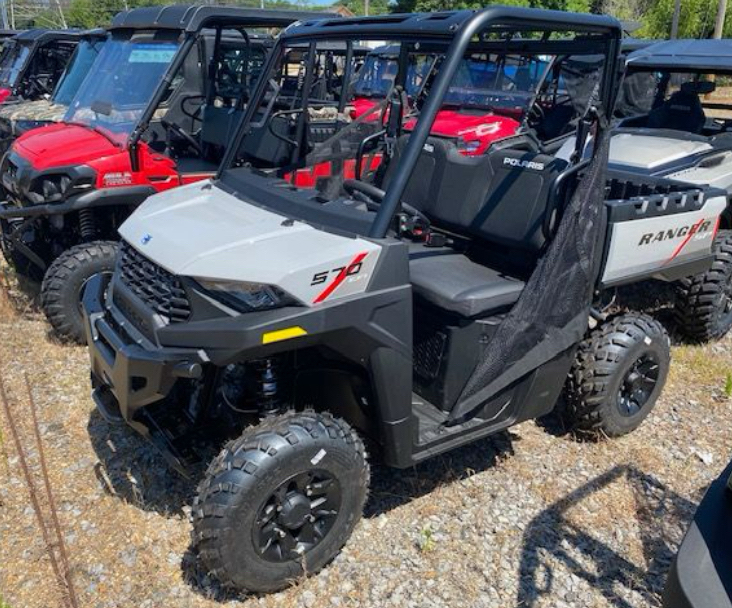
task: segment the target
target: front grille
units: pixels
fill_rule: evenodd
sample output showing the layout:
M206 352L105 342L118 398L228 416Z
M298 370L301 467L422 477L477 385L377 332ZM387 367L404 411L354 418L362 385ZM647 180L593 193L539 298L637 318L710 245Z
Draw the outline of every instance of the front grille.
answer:
M191 314L190 303L181 281L173 275L138 252L126 242L122 242L118 259L118 272L123 284L127 287L151 309L169 323L178 323L187 321Z

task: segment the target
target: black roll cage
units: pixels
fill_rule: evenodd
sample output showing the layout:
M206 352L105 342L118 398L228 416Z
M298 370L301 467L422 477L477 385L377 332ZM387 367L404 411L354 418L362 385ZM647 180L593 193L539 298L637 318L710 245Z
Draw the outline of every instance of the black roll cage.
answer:
M250 37L244 28L284 28L301 19L312 18L313 14L309 12L229 8L223 7L190 7L186 9L187 23L178 22L177 27L171 23L165 23L159 16L166 16L179 6L161 8L156 13L158 20L151 24L134 22L134 14L149 15L153 8L136 9L129 11L123 18L117 17L110 30L139 30L143 31L166 30L180 31L183 36L183 40L148 104L130 135L128 145L132 170L139 171L138 143L141 137L147 129L155 111L203 30L210 29L215 30L216 42L213 52L217 53L223 30L235 30L241 33L248 42Z
M19 70L19 74L16 82L22 82L35 57L35 53L38 48L49 42L60 42L79 43L85 32L78 30L31 30L26 32L22 32L10 38L4 44L0 58L3 59L7 51L17 46L24 46L29 47L30 51L23 64ZM12 87L14 91L17 90L17 85L13 83Z
M479 11L467 10L437 13L402 14L341 20L311 21L288 28L280 37L263 68L262 76L223 159L216 176L217 181L233 165L244 139L251 129L254 116L266 94L269 78L285 48L294 43L307 41L313 51L318 40L331 39L356 40L360 39L395 40L402 42L440 42L447 46L445 57L405 149L400 158L400 170L394 174L369 233L370 238L384 238L387 233L436 116L455 73L471 44L478 40L489 48L498 47L503 53L514 52L557 54L576 54L589 51L599 53L598 38L605 41L604 55L610 59L609 68L603 71L599 103L601 111L609 112L615 101L617 72L616 67L623 31L620 23L612 17L517 7L493 6ZM573 40L551 40L550 35L555 32L571 32L588 34L587 38L578 37ZM510 35L517 31L545 32L540 39L515 38ZM399 75L404 72L408 44L402 44ZM487 40L484 31L490 29L490 33L509 34L507 39ZM309 99L303 96L305 110Z

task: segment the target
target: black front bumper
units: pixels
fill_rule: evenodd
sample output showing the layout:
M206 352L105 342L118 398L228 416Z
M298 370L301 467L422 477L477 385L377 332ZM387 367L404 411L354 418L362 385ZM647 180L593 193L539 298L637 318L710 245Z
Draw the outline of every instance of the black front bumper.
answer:
M685 537L670 571L663 599L663 608L732 608L732 493L727 486L728 480L732 474L732 462L724 472L710 487L698 508L693 521Z
M204 364L209 360L202 350L166 348L145 346L145 341L125 319L115 319L104 306L105 280L101 277L94 277L89 281L84 294L83 305L90 358L94 400L103 416L113 422L126 422L145 435L149 434L150 428L138 415L141 409L168 396L176 382L182 378L194 379L202 376Z

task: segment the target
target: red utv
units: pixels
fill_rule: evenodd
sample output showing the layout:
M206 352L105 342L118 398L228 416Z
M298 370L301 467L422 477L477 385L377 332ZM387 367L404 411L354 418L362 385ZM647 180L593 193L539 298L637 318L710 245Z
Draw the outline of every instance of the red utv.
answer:
M282 28L302 18L303 13L208 6L193 7L171 6L163 8L140 8L117 14L110 29L110 38L72 102L63 122L31 131L18 139L4 158L0 174L8 199L0 208L3 253L20 271L42 279L41 304L56 333L65 340L84 341L79 299L86 282L96 273L110 274L115 263L117 228L133 209L153 193L210 177L215 173L233 126L238 120L272 42L272 37L250 29Z
M526 121L534 121L547 126L540 134L552 150L552 140L564 141L563 136L576 116L571 101L578 92L569 90L587 68L568 55L547 59L520 54L509 56L472 53L462 59L431 129L431 135L453 142L461 156L482 156L493 143L515 135ZM395 89L395 79L400 61L404 61L407 67L400 104L405 115L402 128L407 132L412 131L416 125L425 92L436 75L443 60L442 56L423 45L419 51L399 56L398 45L378 47L366 59L352 87L352 97L348 103L351 118L367 130L356 159L344 159L342 171L344 179L360 178L361 172L378 171L383 155L371 145L381 137L378 124L388 130L388 106ZM327 162L310 164L285 176L296 187L317 187L318 181L329 177L332 173L332 164ZM377 133L368 133L368 125Z

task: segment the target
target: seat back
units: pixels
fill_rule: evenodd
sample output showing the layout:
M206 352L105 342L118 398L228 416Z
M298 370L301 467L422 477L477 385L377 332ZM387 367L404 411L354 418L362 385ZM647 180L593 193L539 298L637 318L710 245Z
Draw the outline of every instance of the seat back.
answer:
M231 138L241 116L242 112L233 108L223 107L218 107L211 105L204 105L201 110L201 140L203 144L224 148L227 146Z
M651 128L662 128L689 132L698 134L702 132L706 120L702 105L696 92L682 85L681 89L673 94L660 106L650 112L647 125Z
M513 149L493 149L487 154L472 157L461 154L454 143L444 138L428 137L402 200L421 210L435 223L463 235L511 248L516 248L532 253L539 253L546 241L543 226L547 214L552 212L551 190L554 180L567 165L566 161L549 155ZM391 162L384 181L387 188L390 170L398 165L398 158L406 143L404 136L398 141L395 158Z

